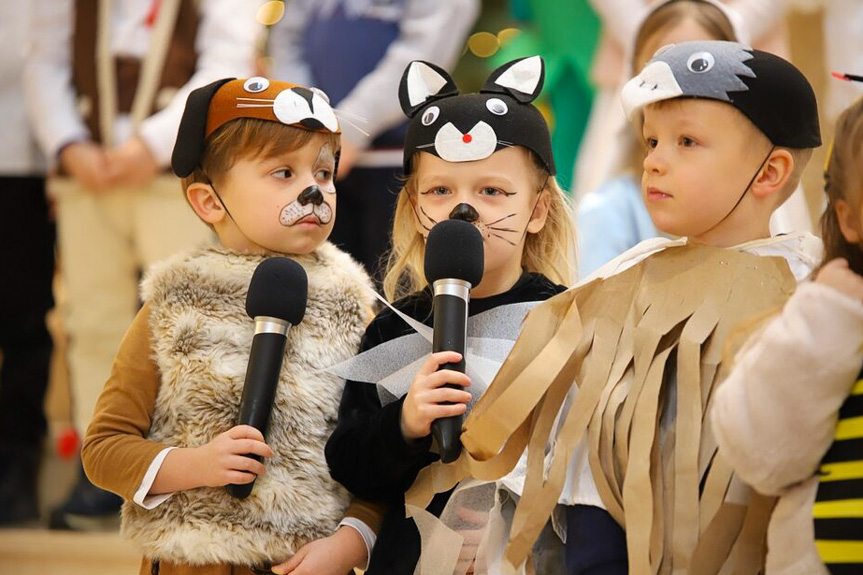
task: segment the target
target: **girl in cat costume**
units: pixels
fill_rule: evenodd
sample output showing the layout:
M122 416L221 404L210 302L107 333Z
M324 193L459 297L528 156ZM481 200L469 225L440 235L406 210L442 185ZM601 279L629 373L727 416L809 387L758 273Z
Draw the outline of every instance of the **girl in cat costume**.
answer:
M475 225L484 239L484 277L471 291L468 325L479 317L511 305L542 301L564 290L569 278L569 248L573 240L563 194L556 182L548 128L539 111L531 103L541 91L545 68L539 56L509 62L492 73L480 93L460 95L448 73L433 64L420 61L411 62L403 75L400 90L401 106L410 120L405 149L404 167L407 179L398 199L392 234L393 247L384 284L388 300L396 300L392 307L379 314L367 328L360 347L364 352L389 343L414 331L396 312L431 326L433 297L423 275L424 243L432 226L445 219L462 219ZM374 386L349 378L341 403L338 424L327 445L326 455L333 477L360 498L387 503L389 508L375 545L366 575L413 575L421 554L421 537L414 520L405 516L404 494L422 469L439 458L431 450L430 424L437 418L465 413L466 404L481 393L478 382L454 371L436 371L441 364L461 359L455 352L440 352L426 358L403 394L383 402ZM426 509L432 516L440 515L451 495L440 493ZM468 386L470 392L442 387L446 383ZM463 574L473 559L464 555L460 567Z

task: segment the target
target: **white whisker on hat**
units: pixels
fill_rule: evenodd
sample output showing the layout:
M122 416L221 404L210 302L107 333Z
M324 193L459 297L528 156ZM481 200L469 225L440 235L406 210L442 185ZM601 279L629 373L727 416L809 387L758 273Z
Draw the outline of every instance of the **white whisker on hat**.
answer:
M351 127L367 137L370 137L370 133L359 127L357 124L346 117L342 117L341 120L350 125Z
M364 123L368 123L369 119L353 112L350 112L336 108L332 108L336 116L339 117L351 118L355 120Z

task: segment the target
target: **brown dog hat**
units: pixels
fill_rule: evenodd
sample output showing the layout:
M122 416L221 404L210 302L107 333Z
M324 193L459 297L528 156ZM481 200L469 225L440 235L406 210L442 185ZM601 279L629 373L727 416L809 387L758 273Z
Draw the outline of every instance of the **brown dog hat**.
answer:
M239 118L252 118L276 122L302 129L324 133L340 133L339 123L326 95L318 89L260 77L246 79L225 78L195 90L189 94L172 155L172 169L178 177L187 177L199 166L204 151L206 139L224 124Z

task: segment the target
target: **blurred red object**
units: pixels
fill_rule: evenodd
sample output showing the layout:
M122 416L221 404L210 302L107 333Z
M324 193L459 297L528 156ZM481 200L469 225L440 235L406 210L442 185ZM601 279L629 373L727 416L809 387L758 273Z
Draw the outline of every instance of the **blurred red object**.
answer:
M58 435L55 442L55 449L60 458L66 459L70 459L78 453L80 446L80 439L75 429L73 428L67 428Z

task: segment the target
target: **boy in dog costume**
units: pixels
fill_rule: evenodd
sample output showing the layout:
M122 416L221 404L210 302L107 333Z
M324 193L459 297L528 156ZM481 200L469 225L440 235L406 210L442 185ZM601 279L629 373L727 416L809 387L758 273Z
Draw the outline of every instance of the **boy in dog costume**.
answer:
M280 572L343 574L366 563L377 521L374 509L351 503L347 492L331 479L322 448L335 423L344 381L321 370L354 355L370 314L369 277L350 257L326 241L333 224L336 205L335 177L341 136L335 114L321 91L263 78L220 80L193 92L188 99L171 163L196 214L216 231L222 245L198 249L155 265L142 281L143 306L125 336L100 399L82 451L86 472L93 482L124 497L123 532L144 549L141 573L241 574ZM258 264L270 256L286 256L301 264L308 276L308 300L303 322L292 327L281 370L267 438L250 426L235 426L254 328L244 309L249 282ZM258 477L253 492L245 499L232 499L223 485L249 482ZM266 459L263 464L242 455L256 454Z
M763 566L765 529L772 504L735 479L704 419L727 368L721 360L729 331L740 321L780 305L820 259L820 241L805 232L770 238L769 215L789 196L820 137L816 101L810 85L798 70L779 57L730 42L690 42L663 48L622 91L628 116L641 110L646 147L642 191L656 226L681 240L650 239L625 253L576 286L532 310L514 347L492 384L463 424L461 459L448 466L436 464L419 477L406 499L419 506L435 491L449 488L464 477L499 479L523 494L511 523L506 558L515 567L522 565L538 533L556 504L604 507L625 530L629 573L755 573ZM568 525L567 546L602 544L590 540L591 525Z

